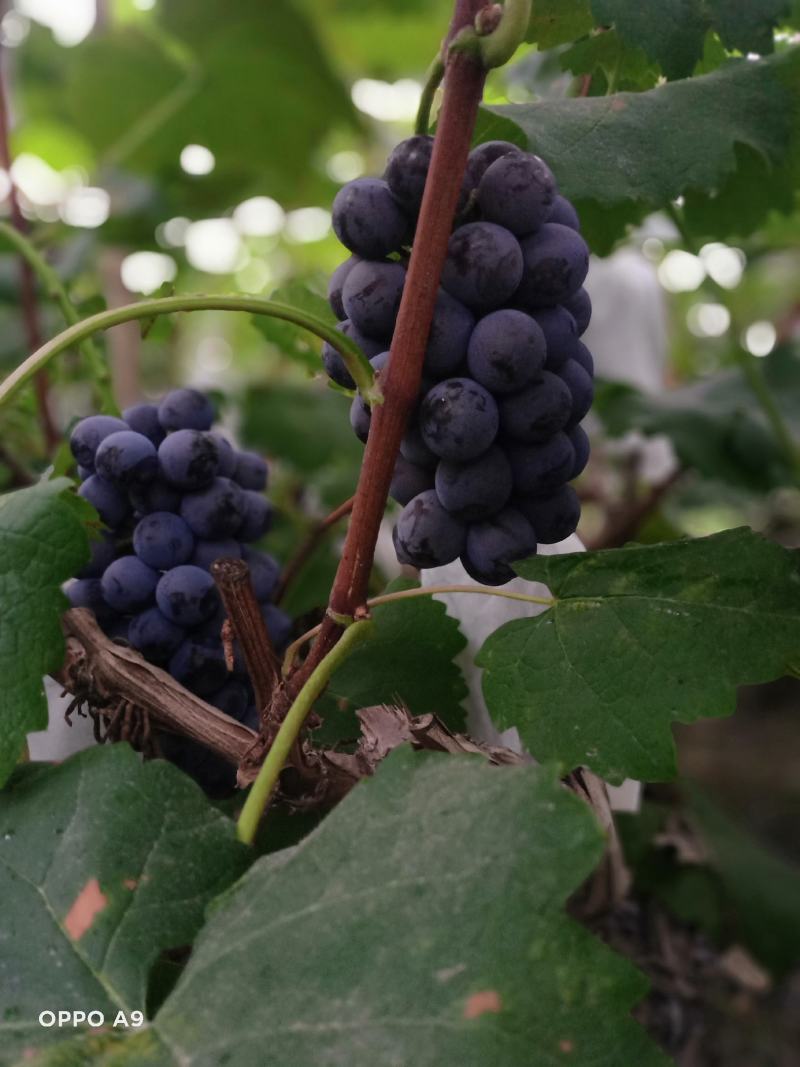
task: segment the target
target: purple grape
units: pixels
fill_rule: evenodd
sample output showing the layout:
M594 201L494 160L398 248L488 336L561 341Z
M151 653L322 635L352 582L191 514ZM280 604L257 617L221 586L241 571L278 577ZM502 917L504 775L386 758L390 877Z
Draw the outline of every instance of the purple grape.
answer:
M394 328L405 282L406 270L399 262L377 262L362 260L349 273L342 290L343 302L347 318L353 323L357 330L373 337L390 336Z
M128 494L130 502L135 511L143 516L156 512L170 512L177 513L180 507L181 495L180 491L159 477L146 485L140 486L134 485L129 487Z
M563 306L535 310L533 316L545 335L547 354L545 368L549 371L557 372L566 361L574 356L578 341L577 329L574 318Z
M293 625L291 618L279 608L272 604L263 604L262 609L262 614L272 646L277 652L282 652L288 644L292 635Z
M257 491L264 491L267 485L268 477L268 469L266 461L256 453L248 451L240 451L236 457L236 466L232 477L242 488Z
M513 476L513 484L515 492L525 495L546 493L567 481L575 462L575 450L567 433L559 431L542 443L537 445L517 446L508 449L508 456Z
M90 551L90 560L77 574L78 579L95 578L100 578L108 565L113 561L116 555L116 545L114 535L109 532L104 532L100 538L91 540L89 545Z
M256 599L262 602L267 601L271 598L277 586L280 575L280 567L277 561L269 554L252 549L245 546L242 551L242 558L247 562Z
M122 414L124 420L130 429L148 438L153 444L157 448L165 436L165 431L159 422L157 405L150 403L141 403L125 409Z
M189 561L193 565L209 571L212 564L216 560L222 558L241 558L242 550L239 542L233 539L227 539L218 541L196 540L193 555Z
M519 236L533 233L547 220L555 200L555 181L549 167L537 156L525 153L513 153L502 156L489 166L480 181L477 192L477 201L483 218L502 226Z
M517 576L508 564L515 561L523 560L535 554L537 549L536 535L531 524L517 508L508 507L488 521L471 525L467 534L466 547L461 559L465 568L473 579L487 585L503 585Z
M589 411L594 397L594 387L592 379L582 365L576 359L569 359L558 374L568 387L572 398L571 413L569 421L570 426L579 423Z
M368 437L371 421L371 410L358 393L353 399L350 408L350 423L355 435L362 443L366 443Z
M243 517L237 536L243 542L259 541L271 527L273 516L272 505L261 493L251 490L242 490L242 501Z
M545 223L538 232L522 240L521 244L524 266L521 282L514 296L514 302L531 309L563 303L580 288L588 272L589 258L588 248L582 237L572 229L557 223Z
M327 293L328 302L336 318L341 320L346 317L344 309L342 294L344 284L350 272L361 260L359 256L352 255L337 267L331 276L328 284Z
M572 395L565 382L559 377L545 370L540 381L513 395L503 398L500 403L500 424L504 434L516 441L528 444L535 444L545 440L564 427L569 420L572 408Z
M508 155L523 155L523 151L518 146L506 141L496 140L486 142L476 147L470 152L465 172L464 187L468 194L477 189L486 171L495 161Z
M158 458L163 477L174 486L184 490L198 490L210 484L216 476L219 466L219 452L216 444L210 435L195 429L180 429L168 436L158 449Z
M578 340L575 351L572 357L584 370L588 374L590 378L593 378L595 373L594 360L592 354L586 345L582 342Z
M217 431L211 431L208 435L217 447L218 455L218 468L217 472L219 476L232 478L237 467L238 455L230 442L224 435Z
M478 322L469 341L468 354L468 365L471 376L492 393L501 394L516 392L540 376L546 357L546 344L544 332L533 318L519 310L503 309L489 314Z
M106 569L102 578L103 595L108 605L120 613L131 613L138 612L151 605L159 579L158 573L134 555L126 555L112 562Z
M108 526L114 528L120 526L129 515L130 509L127 497L115 486L97 475L92 475L78 487L78 494L89 502L97 511L103 523Z
M245 491L236 483L229 479L217 477L207 488L184 495L181 503L180 514L196 537L206 540L217 540L236 536L241 526L245 513Z
M247 687L242 683L235 680L230 680L225 683L222 688L207 699L209 703L230 717L241 722L244 718L248 709L250 696Z
M209 573L201 568L192 565L184 564L175 567L165 573L158 582L155 593L157 605L166 618L175 624L187 627L197 626L210 618L218 606L218 595L215 584Z
M107 619L98 620L102 627L103 631L110 640L114 642L129 645L128 637L129 625L130 620L126 617L122 617L115 614Z
M214 420L215 414L213 404L203 393L191 388L178 388L167 393L160 403L158 410L158 418L161 425L167 431L186 429L202 431L209 430Z
M400 455L410 463L425 468L436 468L440 457L429 448L423 439L418 417L414 416L410 419L400 446Z
M466 527L443 507L434 490L427 490L412 499L404 508L392 533L398 561L421 569L444 565L451 562L461 554L466 540Z
M106 480L120 486L128 487L133 484L146 484L154 479L158 471L158 455L155 447L149 439L142 435L128 429L108 435L98 446L95 457L95 467L98 474Z
M186 636L184 629L167 618L158 607L152 607L132 617L128 626L127 641L148 660L157 664L166 663L177 649Z
M94 415L83 419L76 424L70 435L70 448L75 459L80 466L91 472L95 471L95 454L101 441L111 434L128 429L127 424L121 419L112 416Z
M474 222L460 227L452 234L448 246L448 253L442 276L442 286L453 296L474 310L485 312L501 306L515 293L523 277L523 257L520 244L510 231L491 222Z
M323 345L321 357L326 372L333 381L347 389L355 389L355 383L347 368L342 355L332 346L327 342ZM368 360L382 352L387 348L386 341L376 339L361 333L348 318L336 325L336 329L342 332L353 340L361 348Z
M590 322L592 313L592 303L589 295L585 288L580 288L566 300L564 302L565 307L573 316L575 320L578 336L582 336L585 332Z
M471 522L484 519L497 512L506 504L511 494L512 486L511 468L503 450L493 445L486 453L469 463L455 463L444 459L437 467L435 479L436 494L441 504L450 512L466 522Z
M86 608L92 611L99 621L111 620L112 616L112 611L105 599L103 592L101 579L93 578L79 578L70 582L64 589L65 594L72 608Z
M587 466L590 454L590 442L588 436L581 425L575 425L568 432L568 436L573 447L575 455L574 462L566 480L571 481L579 476Z
M384 180L370 178L358 178L341 188L334 199L332 210L332 224L337 237L349 250L366 259L381 259L393 252L399 251L411 236L409 221Z
M578 213L570 201L562 195L556 195L554 201L552 208L547 221L564 225L580 233L581 228Z
M206 697L216 693L229 678L221 645L212 645L187 638L178 648L169 661L169 673L182 685L201 697Z
M497 435L499 420L497 405L491 395L482 386L468 378L452 378L440 383L427 393L420 409L420 427L423 440L429 449L441 458L464 462L474 458L487 450Z
M432 469L415 465L400 454L397 458L389 491L389 495L402 506L421 493L434 487L434 473Z
M389 156L384 174L384 178L396 200L410 213L415 214L419 211L429 168L433 149L433 137L426 135L415 135L397 144Z
M154 512L140 519L133 532L133 546L135 554L145 563L156 570L167 570L189 561L194 548L194 537L184 520L175 514L167 512Z
M574 490L570 485L565 485L547 496L527 497L520 497L515 502L534 527L538 542L542 544L553 544L561 542L576 530L580 517L580 503Z
M467 307L441 288L438 293L432 322L427 341L424 370L437 381L452 376L466 357L468 344L475 325L475 316Z

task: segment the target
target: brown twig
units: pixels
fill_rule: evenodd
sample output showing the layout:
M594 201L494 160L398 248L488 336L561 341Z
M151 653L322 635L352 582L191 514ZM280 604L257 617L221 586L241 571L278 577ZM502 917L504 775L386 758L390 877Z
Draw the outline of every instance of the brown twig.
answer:
M642 497L634 500L617 511L610 514L603 528L595 539L586 541L586 547L590 550L594 550L621 547L634 538L644 522L657 508L666 495L684 473L683 468L679 467L660 483L654 486Z
M385 401L374 409L345 544L330 597L329 608L319 636L305 661L281 692L276 712L281 718L292 697L342 635L342 619L353 618L366 600L374 553L396 459L408 419L417 398L427 340L478 109L481 99L486 73L480 61L465 51L449 53L434 147L388 363L382 382ZM472 24L478 11L487 5L485 0L457 0L447 40L465 26Z
M277 605L282 601L290 585L294 581L305 564L316 550L330 529L340 520L351 513L355 497L350 497L322 520L315 524L305 540L287 563L284 569L273 600Z
M141 709L164 727L198 742L237 767L258 738L253 731L206 703L184 688L167 673L147 662L134 649L112 642L102 633L92 613L88 609L74 608L64 614L62 624L68 638L65 664L55 676L74 696L86 694L89 704L94 700L118 706L121 700Z
M218 589L235 637L241 648L253 687L257 707L262 715L270 705L275 687L280 677L280 664L271 642L261 609L254 592L247 563L243 559L223 558L213 562L210 569Z
M11 159L9 139L9 121L6 82L4 64L0 64L0 164L9 175L10 186L9 197L11 220L14 227L22 234L27 234L29 228L21 210L17 190L11 174ZM30 352L36 351L42 345L42 334L40 329L35 276L29 263L24 258L19 257L21 309L25 326L27 344ZM48 398L48 377L46 371L40 371L34 378L35 393L40 423L48 455L52 453L59 442L60 436L49 409ZM4 50L0 46L0 62L4 57Z
M32 485L35 479L26 469L6 448L3 444L0 444L0 463L6 466L11 476L10 483L12 488L23 488Z

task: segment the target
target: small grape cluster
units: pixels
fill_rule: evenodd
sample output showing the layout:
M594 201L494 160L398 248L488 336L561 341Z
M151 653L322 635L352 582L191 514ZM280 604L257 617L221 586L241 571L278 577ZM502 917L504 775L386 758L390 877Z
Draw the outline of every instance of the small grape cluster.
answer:
M175 389L157 405L145 403L125 409L121 418L93 414L74 425L69 442L82 480L78 493L94 506L108 530L91 545L91 560L65 589L70 605L90 608L108 637L129 643L149 661L165 668L179 683L235 719L257 729L258 715L243 660L237 654L232 673L227 670L221 637L225 613L209 568L217 558L245 558L273 647L280 650L289 642L292 620L271 602L281 573L275 558L248 545L263 538L272 523L272 507L263 493L267 484L267 463L256 453L236 450L222 433L212 430L214 407L205 395L193 389ZM166 753L206 784L224 772L220 762L186 740L164 738Z
M574 206L559 193L547 163L507 142L495 141L479 145L470 154L426 349L419 400L403 441L389 493L403 508L393 533L398 560L422 568L437 567L459 558L474 580L498 586L515 577L509 563L536 553L538 543L558 543L575 530L581 511L571 482L588 462L589 440L580 423L593 403L593 358L580 338L588 326L592 304L583 286L590 258ZM432 153L433 138L419 134L400 143L390 155L383 179L359 178L342 187L333 204L333 226L338 237L353 254L332 274L327 294L341 331L359 343L377 373L385 369L406 276L407 252L412 242ZM337 350L326 344L322 354L328 377L344 388L355 386ZM350 416L354 432L365 443L370 430L371 410L359 395L354 398Z

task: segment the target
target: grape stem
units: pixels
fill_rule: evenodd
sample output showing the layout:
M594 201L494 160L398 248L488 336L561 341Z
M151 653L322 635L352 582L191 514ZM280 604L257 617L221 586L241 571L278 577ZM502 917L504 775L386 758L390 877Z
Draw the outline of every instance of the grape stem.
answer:
M552 608L558 601L554 598L541 597L492 587L473 585L455 585L438 585L408 589L380 595L370 599L365 604L370 609L380 605L424 596L458 594L475 594L502 598L540 605ZM284 678L289 674L297 654L304 644L319 634L323 624L319 624L302 635L289 646L284 655L282 671Z
M196 295L155 298L103 311L72 325L38 348L0 384L0 407L14 396L24 384L48 365L55 356L99 332L128 321L143 320L170 313L209 310L237 311L277 318L294 323L327 342L339 352L365 401L381 410L383 396L368 360L357 344L333 327L308 313L285 304L257 297L214 295Z
M300 690L286 714L248 795L237 823L238 839L248 845L253 843L262 816L268 804L284 766L314 703L327 685L335 670L370 633L373 625L368 619L353 624L347 628L339 641L317 665Z
M485 0L457 0L445 47L447 57L443 99L435 135L432 157L387 366L381 377L386 402L374 411L355 496L351 520L319 637L303 664L278 693L273 717L279 721L303 684L346 631L336 618L353 618L366 602L375 548L402 437L418 394L427 340L486 75L483 65L470 51L450 51L449 44L465 27L472 26L479 11L486 6Z

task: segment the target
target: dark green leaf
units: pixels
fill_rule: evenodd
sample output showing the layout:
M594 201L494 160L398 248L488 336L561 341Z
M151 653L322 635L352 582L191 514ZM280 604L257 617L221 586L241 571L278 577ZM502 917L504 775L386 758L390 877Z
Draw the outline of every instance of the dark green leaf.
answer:
M567 769L584 763L613 783L628 777L662 781L675 775L675 755L670 723L732 713L736 686L779 678L800 647L800 565L797 552L788 551L744 528L693 541L558 556L536 557L515 566L521 577L546 584L557 603L538 617L508 623L490 636L476 660L485 670L483 685L488 707L499 727L517 726L530 751L539 759L559 759Z
M468 692L461 669L454 661L467 645L457 621L448 615L444 606L430 597L425 596L378 606L373 611L375 627L371 639L358 647L332 678L329 689L334 696L348 700L357 708L384 703L404 704L414 716L433 712L453 730L463 730L465 724L462 704ZM415 582L399 580L389 586L389 592L415 587Z
M533 42L542 50L577 39L590 31L594 23L590 7L590 0L536 0L533 5L530 23L526 39Z
M0 956L0 1045L6 1058L52 1041L57 1031L42 1028L36 1019L43 1008L103 1011L110 1023L117 1010L144 1010L149 970L161 950L189 944L202 924L206 904L242 873L248 862L248 851L236 842L234 825L211 807L198 788L163 760L145 763L125 744L89 749L58 766L12 780L0 797L0 879L5 912L3 952Z
M651 88L656 84L659 74L657 66L650 62L642 49L626 46L614 29L583 38L561 54L561 66L575 75L602 73L605 88L614 81L618 90L630 90L639 91Z
M724 46L730 50L736 50L747 53L769 54L773 49L773 31L790 12L790 0L748 0L744 3L740 0L708 0L715 28Z
M742 145L763 158L767 168L789 167L798 141L798 102L800 98L800 48L792 48L761 61L734 60L710 74L661 86L639 94L621 93L601 98L591 97L489 107L497 122L483 121L480 132L481 140L508 136L519 143L521 133L529 147L543 156L553 169L565 194L576 202L590 245L601 253L624 231L624 224L689 192L701 203L710 204L736 173ZM775 205L771 199L775 189L768 183L765 190L749 185L751 219L762 219L774 206L785 207L785 196ZM619 213L616 219L608 217L610 209ZM513 136L513 123L521 130Z
M322 343L314 334L292 323L262 315L255 315L252 322L261 335L284 355L303 364L314 373L321 369L320 354ZM270 299L290 305L315 316L332 327L337 321L326 299L301 282L294 281L271 294Z
M587 808L562 788L550 770L530 766L499 770L472 759L414 754L405 749L391 755L374 778L358 786L297 849L260 860L212 914L180 982L152 1024L171 1056L141 1058L141 1067L156 1063L236 1063L237 1067L264 1067L265 1061L302 1067L388 1067L392 1065L481 1067L502 1062L504 1067L573 1063L605 1067L665 1067L667 1060L628 1013L645 988L643 978L564 914L562 905L600 858L603 840Z
M592 11L598 24L614 26L620 36L635 47L641 48L651 58L658 62L668 79L688 77L703 54L704 39L709 24L703 5L697 0L592 0Z
M47 706L43 689L42 677L61 666L65 647L59 619L68 604L60 586L90 558L85 520L90 509L70 491L71 483L65 478L44 482L0 497L0 619L0 673L3 679L2 714L0 718L0 784L5 781L19 756L27 733L47 728Z

